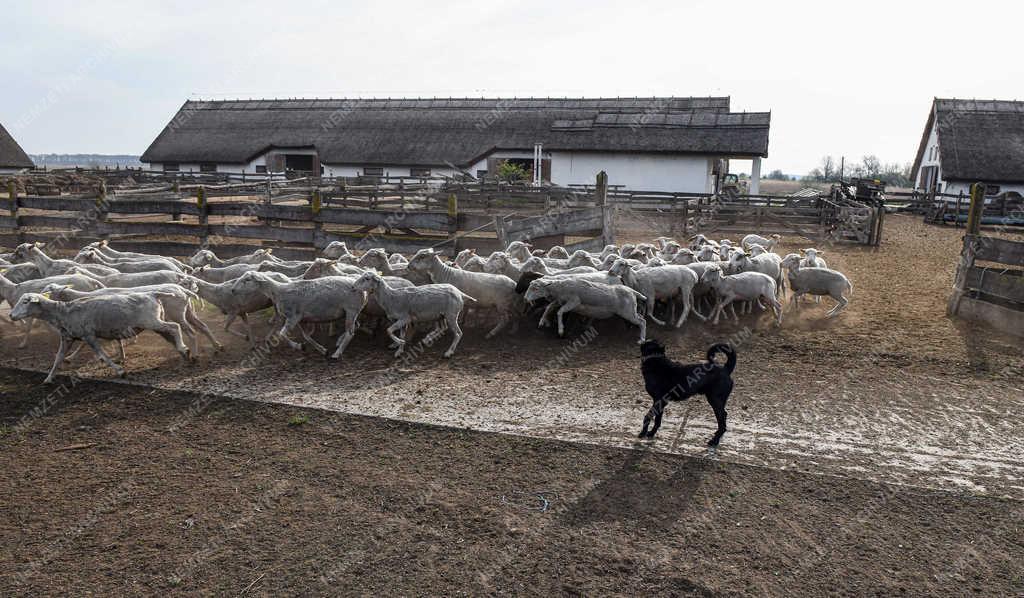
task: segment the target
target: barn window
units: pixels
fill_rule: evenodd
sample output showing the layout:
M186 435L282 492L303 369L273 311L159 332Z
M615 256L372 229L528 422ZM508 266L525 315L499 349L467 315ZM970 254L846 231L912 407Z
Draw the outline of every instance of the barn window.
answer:
M363 176L383 176L384 172L383 171L383 167L363 167Z
M429 168L415 167L410 169L410 176L417 177L431 177L431 169Z
M178 172L180 169L180 165L177 163L163 163L163 172Z
M255 168L255 172L259 174L265 174L267 171L267 166L265 165L256 165Z
M214 163L200 163L200 172L205 173L213 173L217 172L217 165Z
M476 178L481 180L485 178L488 174L488 170L484 169L480 169L476 171Z

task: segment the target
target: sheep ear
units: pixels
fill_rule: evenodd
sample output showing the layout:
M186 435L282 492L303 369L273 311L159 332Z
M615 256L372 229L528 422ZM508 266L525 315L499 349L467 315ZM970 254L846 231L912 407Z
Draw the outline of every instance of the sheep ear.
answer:
M38 241L33 243L33 246L39 248L43 247L45 245L41 242Z
M267 253L265 254L270 254L273 252L273 248L266 248L263 250Z
M50 299L51 297L51 292L43 292L45 293L41 293L41 296L47 299Z

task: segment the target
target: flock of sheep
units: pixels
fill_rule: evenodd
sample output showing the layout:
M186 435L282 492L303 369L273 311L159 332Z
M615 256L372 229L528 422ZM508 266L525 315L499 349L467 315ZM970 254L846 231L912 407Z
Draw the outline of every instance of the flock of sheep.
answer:
M26 344L34 322L43 321L60 334L60 344L46 382L50 382L75 345L82 341L121 376L125 371L102 348L100 340L116 340L124 361L124 340L148 329L167 339L186 360L198 353L200 332L218 351L222 346L196 312L196 305L209 303L226 315L224 330L257 343L250 316L273 307L273 332L297 350L303 347L289 336L296 331L312 347L326 355L329 351L315 340L308 327L322 323L345 325L331 356L339 359L360 327L383 323L398 355L402 353L416 323L436 324L434 339L450 329L454 338L443 355L450 358L462 338L460 319L466 306L498 317L487 338L494 336L532 310L541 310L540 327L550 326L554 314L560 336L565 334L564 316L571 312L592 320L617 316L639 327L641 343L646 338L646 320L680 328L690 314L716 324L727 307L737 320L736 303L746 312L770 307L781 324L783 288L789 287L795 305L803 294L828 295L837 302L829 317L844 309L853 286L843 274L829 268L813 248L782 257L772 251L780 238L748 235L737 245L725 239L717 243L697 234L686 246L664 236L652 244L609 245L600 252L575 251L571 255L561 246L542 252L521 241L484 258L467 249L448 262L430 248L419 251L411 259L376 248L354 256L342 242L330 243L314 261L284 261L265 249L222 261L210 250L200 250L185 263L172 258L113 250L105 241L88 244L71 260L48 256L40 244L21 244L11 253L0 255L0 296L12 306L10 320L28 320L22 346ZM246 326L245 334L231 329L236 318Z

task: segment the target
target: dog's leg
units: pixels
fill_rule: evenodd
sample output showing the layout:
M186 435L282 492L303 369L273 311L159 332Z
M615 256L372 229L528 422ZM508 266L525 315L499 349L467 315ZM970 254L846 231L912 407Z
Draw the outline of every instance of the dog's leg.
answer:
M655 400L651 407L643 419L643 426L639 436L641 438L653 438L660 424L665 407L667 401L661 400ZM654 426L649 432L648 429L653 419Z
M707 443L709 447L716 447L727 429L726 425L727 415L725 405L727 398L723 399L708 397L708 401L714 412L717 423L717 429L714 435Z

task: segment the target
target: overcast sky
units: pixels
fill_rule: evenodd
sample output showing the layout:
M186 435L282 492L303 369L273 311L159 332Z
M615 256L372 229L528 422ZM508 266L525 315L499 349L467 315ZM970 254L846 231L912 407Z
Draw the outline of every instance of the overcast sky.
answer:
M0 49L0 120L29 153L141 153L186 99L252 97L580 96L729 95L734 110L772 111L769 157L763 168L804 175L827 153L856 160L874 153L885 162L912 162L932 97L1024 99L1024 75L1018 30L1024 9L1008 1L936 2L664 2L474 1L405 3L391 2L145 2L33 2L5 2Z

